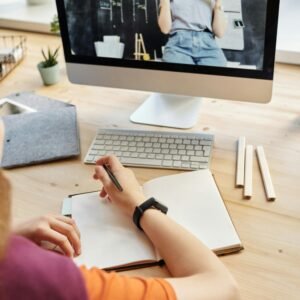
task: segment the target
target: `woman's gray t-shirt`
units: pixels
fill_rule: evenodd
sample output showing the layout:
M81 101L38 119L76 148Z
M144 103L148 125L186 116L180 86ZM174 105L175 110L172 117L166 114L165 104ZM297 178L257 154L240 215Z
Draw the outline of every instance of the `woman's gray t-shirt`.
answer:
M212 27L213 9L215 5L215 0L171 0L172 27L170 34L178 30L187 30L202 31L206 29L212 31Z

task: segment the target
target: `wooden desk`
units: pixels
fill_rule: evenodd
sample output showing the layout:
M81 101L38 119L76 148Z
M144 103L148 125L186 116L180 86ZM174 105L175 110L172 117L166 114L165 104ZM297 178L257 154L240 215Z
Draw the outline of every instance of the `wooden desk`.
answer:
M216 139L211 168L215 177L245 248L243 252L221 258L237 279L244 299L292 300L300 298L300 67L277 64L276 69L273 100L269 105L262 105L208 99L204 101L198 124L194 129L215 134ZM25 33L28 37L28 55L24 62L0 84L0 98L15 92L35 90L39 94L64 100L77 106L81 140L82 154L80 158L11 170L6 172L12 183L14 191L13 214L14 221L48 213L59 213L63 197L69 194L83 192L100 188L92 178L93 166L84 165L82 161L98 127L153 129L152 127L140 126L129 122L128 117L148 94L137 92L73 85L67 81L63 61L61 65L62 79L60 83L51 87L43 87L36 66L41 58L40 51L41 46L51 45L56 46L61 43L58 37ZM250 200L242 200L242 190L235 188L236 141L240 135L246 135L248 143L255 145L264 145L277 195L276 202L267 202L256 158L254 165L254 197ZM174 171L135 168L134 171L141 183L152 178L176 172ZM132 272L147 275L158 275L162 273L158 267ZM14 32L1 30L0 35Z

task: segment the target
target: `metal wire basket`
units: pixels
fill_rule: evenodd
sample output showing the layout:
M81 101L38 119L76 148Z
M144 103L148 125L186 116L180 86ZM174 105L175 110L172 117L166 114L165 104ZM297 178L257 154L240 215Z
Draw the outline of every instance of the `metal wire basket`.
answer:
M26 54L26 37L22 36L0 36L0 81L4 78L22 61Z

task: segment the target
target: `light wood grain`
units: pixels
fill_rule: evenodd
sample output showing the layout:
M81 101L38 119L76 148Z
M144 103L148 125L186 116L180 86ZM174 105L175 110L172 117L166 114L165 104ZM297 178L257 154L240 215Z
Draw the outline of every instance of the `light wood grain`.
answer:
M273 101L266 105L236 102L213 99L204 99L198 122L194 130L215 134L215 143L211 168L244 246L245 250L239 254L220 257L238 281L243 300L298 300L300 293L300 197L300 66L277 65L275 75ZM28 57L0 84L0 98L11 93L25 91L35 91L39 94L59 99L76 105L78 114L82 153L80 158L11 170L6 172L13 185L13 220L17 221L46 213L59 213L63 198L69 194L94 190L101 187L92 178L93 166L83 165L83 159L98 127L169 130L168 129L137 125L129 122L129 116L149 94L140 92L74 85L68 82L61 52L60 56L62 80L56 85L51 87L43 87L36 65L41 58L40 50L42 46L53 45L60 45L60 38L53 36L23 33L28 37ZM253 163L253 195L250 201L243 201L243 190L235 188L236 162L236 141L239 136L245 136L250 145L263 145L268 157L268 162L277 198L275 202L266 201L264 187L257 160ZM133 168L134 172L141 183L156 177L177 173L175 171ZM147 276L168 276L167 270L159 268L152 268L128 272L133 275L140 274ZM14 32L0 30L0 34Z

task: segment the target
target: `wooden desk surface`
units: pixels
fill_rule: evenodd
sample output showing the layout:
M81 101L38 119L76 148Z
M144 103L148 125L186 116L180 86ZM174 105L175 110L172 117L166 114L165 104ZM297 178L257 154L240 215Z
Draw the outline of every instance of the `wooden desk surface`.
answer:
M243 299L280 299L291 300L300 298L300 66L276 65L273 101L269 104L264 105L205 99L197 126L193 129L215 134L215 143L211 168L245 248L242 253L221 257L222 261L227 265L239 283ZM62 54L60 54L62 79L58 85L44 88L35 65L41 60L40 47L49 45L56 46L60 44L59 37L24 33L28 38L28 53L24 62L0 84L0 98L14 92L27 91L35 91L39 94L64 100L77 106L82 151L81 158L10 170L6 172L13 185L13 219L19 220L47 213L59 213L63 197L71 193L83 192L99 188L97 183L92 179L93 166L83 165L83 158L95 134L98 127L152 129L154 128L130 123L128 117L148 94L139 92L74 85L69 83L66 77ZM267 203L256 157L254 161L254 197L250 200L242 200L242 189L235 188L236 141L240 135L245 135L249 144L264 146L277 196L276 202ZM174 171L135 168L134 171L141 183L155 177L175 173ZM166 274L157 268L131 272L135 274L153 275ZM0 30L0 34L19 34L19 32ZM1 141L3 137L3 128L0 134Z

